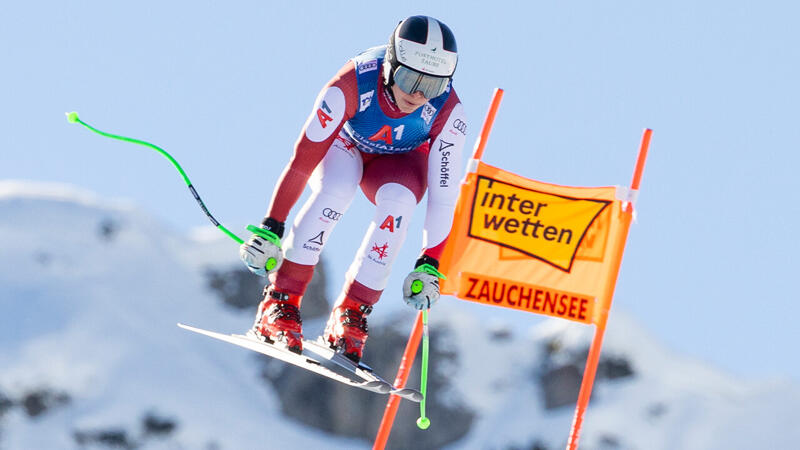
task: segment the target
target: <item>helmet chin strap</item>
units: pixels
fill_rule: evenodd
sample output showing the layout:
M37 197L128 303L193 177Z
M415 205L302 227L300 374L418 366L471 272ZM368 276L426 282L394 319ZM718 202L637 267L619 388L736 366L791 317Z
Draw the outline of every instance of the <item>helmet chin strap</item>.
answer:
M392 90L390 85L386 84L385 83L384 88L387 92L389 97L394 104L397 105L397 102L394 95L393 90Z
M389 98L395 106L397 106L397 102L392 89L391 88L393 84L393 80L391 74L391 69L387 71L383 71L382 77L383 79L383 86ZM388 76L386 75L388 71Z

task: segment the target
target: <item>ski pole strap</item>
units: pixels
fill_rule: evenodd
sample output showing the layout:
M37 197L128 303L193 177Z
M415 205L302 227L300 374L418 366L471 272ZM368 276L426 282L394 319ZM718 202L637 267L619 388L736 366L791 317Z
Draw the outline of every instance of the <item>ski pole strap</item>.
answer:
M428 319L428 310L423 310L422 313L423 333L421 375L421 388L420 388L423 398L420 402L420 416L416 422L418 427L423 430L427 429L430 425L430 420L426 417L425 413L427 394L426 395L427 387L428 364L429 352L429 342Z
M102 136L122 141L140 145L150 148L158 152L170 161L180 174L191 193L203 211L212 223L216 227L235 241L241 245L244 241L240 238L231 232L216 220L207 208L197 192L183 169L177 161L167 152L154 144L141 140L104 132L93 127L80 119L77 112L66 113L67 119L70 123L77 123L94 132Z

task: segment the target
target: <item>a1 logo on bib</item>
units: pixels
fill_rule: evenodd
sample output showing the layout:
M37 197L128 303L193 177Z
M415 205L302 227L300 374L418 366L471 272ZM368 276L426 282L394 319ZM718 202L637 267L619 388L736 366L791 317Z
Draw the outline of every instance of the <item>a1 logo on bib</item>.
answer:
M402 139L405 124L401 124L393 129L388 125L384 125L373 135L368 139L373 142L382 141L388 145L393 145L394 139L398 140L398 141ZM393 140L393 134L394 133L395 137Z
M343 120L345 109L345 98L341 89L335 86L331 86L325 91L324 95L319 98L314 111L306 124L306 137L313 142L320 142L330 137L334 131Z

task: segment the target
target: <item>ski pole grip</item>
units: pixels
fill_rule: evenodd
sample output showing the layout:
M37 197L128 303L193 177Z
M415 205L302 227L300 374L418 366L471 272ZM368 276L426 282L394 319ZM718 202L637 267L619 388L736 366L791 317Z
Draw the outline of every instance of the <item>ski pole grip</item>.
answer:
M281 245L280 238L273 232L254 225L248 225L246 229L256 235L272 243L280 249ZM277 266L278 262L274 257L271 257L266 260L265 268L267 272L271 272Z

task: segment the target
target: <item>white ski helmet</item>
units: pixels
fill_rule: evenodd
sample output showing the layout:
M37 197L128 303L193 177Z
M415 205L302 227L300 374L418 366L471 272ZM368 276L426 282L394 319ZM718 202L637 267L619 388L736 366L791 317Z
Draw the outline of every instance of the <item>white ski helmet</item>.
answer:
M455 71L458 59L456 42L452 31L444 24L434 18L426 16L412 16L400 22L390 37L383 68L384 79L388 85L397 84L400 89L409 94L419 91L427 98L434 98L444 93Z

